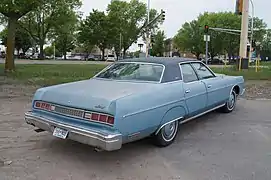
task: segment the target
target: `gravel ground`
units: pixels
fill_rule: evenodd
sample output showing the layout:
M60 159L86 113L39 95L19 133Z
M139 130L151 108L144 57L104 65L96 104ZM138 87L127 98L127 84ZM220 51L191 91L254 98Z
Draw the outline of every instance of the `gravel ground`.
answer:
M246 83L246 91L245 98L248 99L271 99L271 82L267 81L250 81Z
M33 131L33 127L26 125L23 119L23 113L30 108L31 96L36 88L19 85L7 85L3 81L0 85L0 180L71 180L168 180L232 180L271 180L271 117L270 113L271 101L264 101L258 99L270 99L271 84L267 82L247 82L247 92L244 99L239 101L236 111L230 114L212 113L197 120L182 126L176 142L167 148L157 148L151 145L148 139L126 145L120 151L112 152L94 152L93 148L76 142L60 140L45 132L37 134Z

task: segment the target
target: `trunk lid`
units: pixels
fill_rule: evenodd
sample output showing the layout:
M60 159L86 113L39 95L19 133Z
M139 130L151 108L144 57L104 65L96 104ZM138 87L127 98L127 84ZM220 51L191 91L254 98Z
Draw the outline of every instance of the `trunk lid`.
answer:
M131 95L135 93L139 93L150 88L158 84L150 83L141 83L107 80L95 79L91 79L82 81L70 83L58 85L40 89L40 96L34 100L39 100L54 103L63 106L71 107L93 111L101 112L113 115L115 115L115 101L120 98Z

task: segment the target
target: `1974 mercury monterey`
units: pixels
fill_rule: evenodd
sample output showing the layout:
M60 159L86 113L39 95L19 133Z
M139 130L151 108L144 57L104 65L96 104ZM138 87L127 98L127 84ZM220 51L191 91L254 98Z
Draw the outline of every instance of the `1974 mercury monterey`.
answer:
M236 105L237 97L242 95L245 91L244 84L244 80L242 76L228 76L214 73L210 68L201 62L189 59L175 58L140 58L138 59L123 60L111 64L91 79L48 87L38 89L33 98L33 105L30 112L25 113L25 119L27 123L36 127L36 132L47 131L51 132L55 136L64 139L69 139L84 143L103 150L111 151L120 149L123 144L141 139L151 135L156 145L163 147L170 145L174 140L177 134L179 125L207 113L217 109L227 113L232 112Z

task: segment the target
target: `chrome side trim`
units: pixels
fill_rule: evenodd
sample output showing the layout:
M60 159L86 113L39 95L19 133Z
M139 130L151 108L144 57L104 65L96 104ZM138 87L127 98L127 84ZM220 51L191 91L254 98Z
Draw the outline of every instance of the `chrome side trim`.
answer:
M223 105L220 105L214 108L208 110L195 116L189 118L184 120L185 121L181 121L180 124L183 124L194 119L204 115L215 110L224 106L226 104L221 104Z
M182 117L184 116L177 118L166 123L161 126L156 130L155 135L157 135L162 128L171 123L177 121L184 118Z
M186 99L183 98L178 100L173 101L160 105L159 105L149 108L142 110L132 113L127 114L122 116L124 118L134 115L148 111L156 109L162 107L172 104L177 103Z
M175 80L177 81L173 81L161 83L162 84L172 84L176 83L183 82L183 80Z
M246 88L243 88L243 90L241 94L239 95L242 96L243 96L246 90Z

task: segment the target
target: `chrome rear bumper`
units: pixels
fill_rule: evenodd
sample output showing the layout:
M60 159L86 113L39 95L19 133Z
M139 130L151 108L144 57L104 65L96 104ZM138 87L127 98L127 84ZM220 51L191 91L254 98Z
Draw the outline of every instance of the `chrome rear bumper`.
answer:
M244 88L241 93L240 96L243 96L245 93L246 89Z
M25 119L26 123L39 128L46 131L51 132L53 132L55 127L63 128L69 132L67 138L75 141L95 147L108 151L119 150L122 146L122 135L118 133L114 134L105 134L101 132L91 131L93 130L88 130L80 128L57 122L53 119L46 118L36 115L31 112L27 112L26 114L25 112Z

